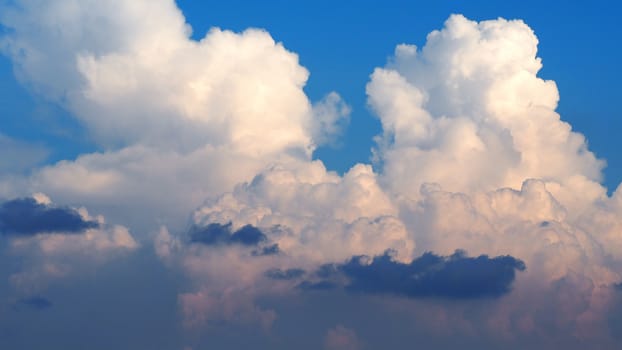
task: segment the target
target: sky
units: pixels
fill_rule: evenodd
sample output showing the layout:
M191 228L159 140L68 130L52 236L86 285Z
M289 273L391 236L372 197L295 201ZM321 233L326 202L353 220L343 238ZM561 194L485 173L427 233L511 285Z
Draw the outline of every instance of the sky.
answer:
M14 349L289 349L372 349L405 347L483 349L618 348L622 343L622 168L619 107L622 51L614 41L621 34L615 2L593 1L587 6L572 2L410 1L244 1L0 0L0 280L0 347Z

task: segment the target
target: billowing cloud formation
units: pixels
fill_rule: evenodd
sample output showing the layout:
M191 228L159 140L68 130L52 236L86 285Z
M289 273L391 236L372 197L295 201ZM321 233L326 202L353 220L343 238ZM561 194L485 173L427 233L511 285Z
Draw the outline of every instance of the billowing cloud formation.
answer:
M38 203L35 198L22 198L4 202L0 206L0 232L9 235L35 235L41 233L53 233L57 232L74 233L80 233L88 229L94 228L98 228L98 223L93 221L85 221L76 210L69 208L60 208L52 207L45 203Z
M214 324L222 317L228 322L245 324L254 322L266 327L274 322L274 310L262 308L254 304L255 299L274 293L290 293L295 285L295 269L311 270L327 262L344 260L354 255L369 254L380 255L387 249L394 249L399 259L407 259L414 248L414 242L397 216L396 210L377 184L371 166L356 166L343 177L327 171L320 161L309 162L292 162L271 167L260 173L249 183L240 184L233 192L209 199L193 214L193 225L212 228L207 236L211 243L213 237L225 237L230 241L234 233L249 225L260 230L265 237L266 247L278 246L279 254L257 254L256 247L239 244L184 244L185 239L163 230L156 240L156 250L162 258L183 270L193 283L195 291L181 294L180 301L187 325L198 327ZM235 314L228 314L219 308L223 305L236 309ZM282 281L291 281L294 285L274 283L275 278ZM195 237L190 231L190 241ZM278 274L275 269L286 271Z
M214 29L200 42L189 41L190 29L172 0L154 1L140 1L130 5L123 1L57 2L25 1L5 10L2 23L13 31L4 40L5 50L14 57L20 56L15 65L21 77L51 99L64 102L100 136L105 144L134 144L137 139L162 146L178 148L183 143L226 145L246 153L260 154L287 148L306 148L312 143L304 125L310 123L310 106L301 88L309 74L298 63L296 55L288 52L264 31L254 29L241 34Z
M499 297L509 292L517 270L521 271L525 269L524 263L510 256L490 258L484 255L474 258L467 257L464 252L458 251L449 257L441 257L431 253L427 253L407 264L394 261L389 253L371 258L367 256L360 256L354 257L345 263L334 266L335 272L345 275L349 280L346 286L347 291L364 293L397 295L415 298L420 297L440 297L462 299L488 297Z
M263 166L282 158L309 159L314 148L319 144L331 141L340 131L349 109L335 92L313 106L302 91L309 74L298 62L297 55L288 51L263 30L252 29L239 33L213 28L199 42L189 39L191 30L173 0L141 1L63 1L19 1L3 7L0 21L8 30L0 42L0 48L12 58L19 78L45 97L64 106L86 125L105 152L87 155L43 169L26 186L29 191L43 191L63 201L79 202L115 216L142 207L146 211L125 220L149 225L155 213L160 221L178 223L209 194L231 188L234 184L251 179ZM116 212L110 209L112 203L121 209ZM146 199L150 192L153 200Z
M380 187L370 166L357 165L342 177L327 171L320 161L292 163L271 167L260 173L250 182L237 186L233 192L209 200L194 213L194 221L199 224L215 222L232 222L235 227L241 227L248 223L260 228L266 228L263 232L284 251L291 256L299 256L307 261L323 262L344 260L354 255L367 254L381 255L386 249L394 249L400 259L408 259L414 248L414 241L397 216L397 210Z
M173 0L127 1L20 0L2 6L0 21L6 29L0 41L1 49L12 59L19 78L38 93L66 108L88 128L101 150L36 170L28 177L1 177L0 194L9 199L40 191L51 194L60 204L80 203L141 233L144 242L155 229L154 250L170 271L183 276L175 292L186 330L260 329L269 333L282 326L281 317L292 316L291 307L323 294L304 322L324 319L326 309L348 310L318 329L326 347L361 347L356 330L333 325L382 319L373 315L391 311L403 335L420 334L471 339L533 340L539 344L574 344L577 338L608 345L615 344L608 310L619 304L622 213L622 190L609 197L600 182L603 163L588 150L584 137L573 131L555 111L559 96L554 82L538 78L537 38L526 23L501 19L476 23L458 15L451 16L442 29L431 33L422 49L401 43L387 65L374 71L367 86L368 101L382 123L373 165L357 164L341 176L311 157L317 145L332 142L347 120L348 107L334 92L313 105L302 90L309 76L295 55L262 30L252 29L239 33L213 28L200 41L190 40L190 30ZM98 265L139 246L127 229L90 216L85 209L61 209L41 195L38 200L17 200L2 207L7 256L19 258L19 266L8 273L11 286L22 294L36 295L46 281ZM322 266L340 261L337 281L322 277ZM37 219L32 227L16 219L17 208ZM343 303L339 280L356 292ZM463 248L478 259L453 253ZM56 221L44 220L52 209ZM374 256L369 262L353 256ZM316 271L316 281L305 271Z
M367 89L370 103L382 121L383 129L376 155L381 172L375 173L370 166L358 164L341 177L326 171L320 162L283 162L261 171L253 180L236 186L232 192L210 198L193 214L194 225L231 222L236 229L248 224L259 228L285 252L257 263L250 259L248 250L225 248L216 253L200 252L195 248L178 250L183 267L202 291L181 303L196 316L195 304L217 281L254 301L267 294L314 290L334 291L341 282L327 279L301 281L285 272L296 268L311 271L328 262L343 261L357 255L380 256L366 265L356 260L342 266L353 290L411 296L435 296L459 299L505 297L474 319L459 312L450 322L462 331L465 324L482 324L483 331L512 338L520 334L539 334L541 328L556 336L562 334L593 339L608 339L606 306L614 300L611 287L622 279L616 269L619 253L614 242L619 239L619 192L609 199L599 182L602 165L587 149L583 136L572 131L556 114L557 92L554 84L536 77L541 65L536 55L537 38L523 22L499 20L476 23L459 16L451 16L444 29L432 33L420 52L414 46L400 45L387 67L375 70ZM223 258L245 272L245 279L234 282L223 276ZM438 255L451 255L459 247L481 258L468 258L455 255L445 260ZM435 304L427 311L443 319L449 307ZM423 267L428 259L438 262L438 274L427 274ZM412 282L407 276L420 273L426 284ZM448 283L448 275L461 270L461 278ZM219 266L206 273L205 266L215 266L214 253L219 255ZM558 316L553 320L540 316L541 309ZM395 262L383 254L388 248L395 251ZM382 265L399 277L389 281L389 271L379 272ZM428 251L433 252L418 260L413 257ZM168 237L164 246L178 246ZM524 269L523 263L530 268L515 276L515 271ZM276 277L280 284L265 284ZM491 259L483 256L506 256Z
M540 178L551 184L556 196L567 205L575 205L570 193L580 193L584 200L603 198L604 192L598 183L604 163L589 152L583 136L571 131L570 125L562 121L555 111L559 97L555 82L540 79L537 75L542 66L541 59L536 56L538 40L531 29L520 20L509 21L502 19L477 23L455 14L447 20L443 29L429 34L426 43L420 50L414 45L398 44L394 56L386 67L375 70L367 87L369 102L380 118L384 133L379 139L378 157L384 164L384 180L393 191L417 198L421 184L428 182L438 183L449 191L491 190L502 187L517 188L527 178Z

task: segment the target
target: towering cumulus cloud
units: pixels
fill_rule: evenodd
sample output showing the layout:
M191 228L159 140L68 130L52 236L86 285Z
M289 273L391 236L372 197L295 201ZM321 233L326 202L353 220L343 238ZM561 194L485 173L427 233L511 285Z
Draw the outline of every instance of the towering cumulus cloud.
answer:
M335 92L313 107L302 89L308 77L308 71L299 65L297 55L288 51L262 30L252 29L239 33L213 28L199 42L190 39L191 30L172 0L140 1L63 1L19 1L3 8L1 21L9 33L0 41L4 52L12 57L18 77L26 84L47 98L64 106L86 125L101 146L103 152L89 155L42 170L34 181L57 199L79 198L99 207L104 201L121 200L136 208L151 203L148 209L165 222L190 211L206 195L232 187L237 182L248 180L263 166L281 158L308 159L317 144L331 141L349 111ZM152 193L151 200L145 200L148 193Z
M519 275L515 291L498 310L496 325L508 333L533 332L544 336L543 329L553 329L577 336L609 337L604 304L615 299L610 286L621 278L616 268L620 254L612 243L613 236L620 240L619 225L618 192L610 199L599 182L603 165L588 149L583 136L572 131L555 111L559 96L555 84L536 77L542 61L536 56L538 41L531 29L521 21L494 20L477 23L455 14L449 18L442 30L430 33L422 49L406 44L399 45L386 67L375 70L367 87L369 101L383 124L383 134L378 138L377 159L382 166L381 182L398 204L403 221L416 238L419 248L447 254L458 247L477 254L508 254L525 260L527 272ZM539 310L550 309L554 318L539 317ZM546 297L530 295L534 289Z
M540 58L536 56L538 40L530 28L521 21L494 20L477 23L455 14L448 19L443 30L430 33L426 44L420 51L413 45L398 45L393 58L387 67L375 70L367 87L369 101L381 120L384 132L380 139L378 158L383 162L386 181L396 192L408 191L409 197L418 197L420 184L427 182L439 183L448 190L466 191L489 190L505 187L519 188L526 178L539 178L549 183L551 188L565 204L571 204L570 194L579 191L586 200L601 199L604 193L598 183L603 165L587 148L584 137L576 132L555 113L559 96L554 82L543 80L536 75L542 66Z
M368 102L383 126L373 153L374 164L357 164L341 176L311 157L317 146L335 141L348 119L349 108L334 91L313 104L302 91L309 74L294 55L263 30L251 29L239 33L213 28L200 40L192 40L190 28L172 0L129 1L19 0L2 6L0 48L12 59L18 79L34 91L70 111L95 139L100 151L34 170L29 176L0 178L0 196L15 198L39 191L51 194L61 205L54 205L44 195L5 201L0 206L0 238L7 243L6 256L21 258L21 268L9 273L18 310L49 312L63 305L45 298L45 282L137 249L140 241L158 256L146 267L126 266L129 272L159 280L171 275L166 294L148 283L137 293L176 306L183 327L174 327L155 316L147 320L180 340L170 348L217 346L225 348L245 347L245 339L262 348L349 349L403 347L404 341L432 348L453 348L457 344L475 348L543 348L597 346L610 349L619 342L621 298L622 236L622 190L609 197L600 182L604 163L588 150L586 141L555 113L559 97L555 83L538 78L537 37L523 21L501 19L477 22L453 14L442 29L430 33L423 47L400 43L385 67L374 69L367 87ZM113 226L75 206L84 205L139 233L135 240L125 226Z

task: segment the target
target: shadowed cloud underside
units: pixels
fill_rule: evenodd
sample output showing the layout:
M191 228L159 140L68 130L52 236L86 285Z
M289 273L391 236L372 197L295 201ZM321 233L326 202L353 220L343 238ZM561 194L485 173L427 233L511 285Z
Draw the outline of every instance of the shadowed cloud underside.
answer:
M315 274L321 277L334 277L341 274L347 278L345 289L350 292L359 293L393 295L414 298L422 298L431 297L456 299L497 298L509 293L517 271L524 271L526 267L522 261L510 256L502 256L491 258L485 255L477 257L468 257L464 251L456 251L452 256L444 257L428 252L406 264L394 260L390 252L371 258L367 256L357 256L342 264L326 265ZM299 287L306 290L327 289L338 284L328 279L313 282L307 281L302 282Z
M84 220L76 210L64 207L56 207L37 202L34 198L20 198L7 201L0 205L0 232L6 235L27 236L45 233L64 233L75 234L83 232L88 229L100 227L97 222Z

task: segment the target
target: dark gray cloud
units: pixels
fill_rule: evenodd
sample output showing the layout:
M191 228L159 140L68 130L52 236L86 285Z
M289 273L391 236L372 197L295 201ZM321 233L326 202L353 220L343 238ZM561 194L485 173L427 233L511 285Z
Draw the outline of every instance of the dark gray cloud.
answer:
M257 228L251 225L246 225L234 232L232 232L232 223L230 222L226 224L212 223L204 227L193 226L190 231L190 240L194 243L199 243L207 245L227 245L236 244L250 246L255 246L267 240L266 235Z
M271 269L265 272L265 276L271 279L280 280L291 280L296 279L301 277L305 274L305 270L297 268L288 269L284 270L274 268L276 269Z
M371 294L388 294L413 298L434 297L457 299L492 298L499 297L509 292L516 272L525 270L525 265L522 261L510 256L501 256L493 258L483 255L476 257L469 257L462 251L456 251L453 255L446 257L427 253L407 264L395 261L390 252L372 258L365 256L355 256L345 263L321 266L315 274L322 279L314 282L306 281L300 284L299 288L305 290L326 289L335 283L335 275L345 276L348 281L345 285L346 291Z
M34 198L20 198L4 202L0 207L0 233L8 235L13 235L28 236L43 233L80 233L89 228L95 228L99 226L98 222L89 221L85 221L75 209L64 207L55 207L39 203Z

